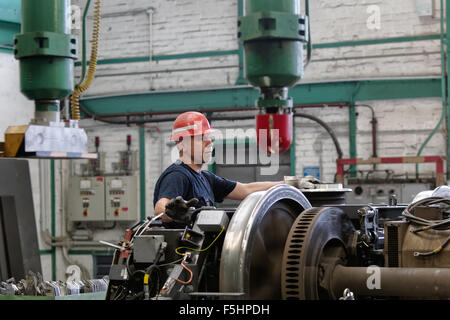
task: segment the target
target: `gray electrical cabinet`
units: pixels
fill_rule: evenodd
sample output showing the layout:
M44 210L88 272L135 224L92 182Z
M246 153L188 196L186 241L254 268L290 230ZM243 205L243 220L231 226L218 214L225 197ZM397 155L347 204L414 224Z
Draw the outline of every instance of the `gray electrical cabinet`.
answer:
M95 177L85 177L73 176L69 178L68 207L69 219L74 222L89 221L135 221L139 220L138 210L137 181L137 176L117 176Z
M105 221L105 177L87 177L71 176L69 179L68 202L68 215L70 220L75 222L82 221Z
M137 205L138 201L137 192L137 176L116 176L112 177L105 177L105 203L106 215L105 217L107 221L135 221L139 220Z

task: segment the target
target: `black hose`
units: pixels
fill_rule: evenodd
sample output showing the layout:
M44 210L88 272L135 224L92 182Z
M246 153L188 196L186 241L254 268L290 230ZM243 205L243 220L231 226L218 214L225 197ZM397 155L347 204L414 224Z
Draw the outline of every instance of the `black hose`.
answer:
M323 121L320 119L314 116L308 114L302 113L296 113L298 112L294 113L294 117L300 117L309 119L314 121L321 125L329 134L331 137L335 145L337 153L338 153L338 159L342 159L343 157L343 153L340 145L335 133L334 134L334 130Z

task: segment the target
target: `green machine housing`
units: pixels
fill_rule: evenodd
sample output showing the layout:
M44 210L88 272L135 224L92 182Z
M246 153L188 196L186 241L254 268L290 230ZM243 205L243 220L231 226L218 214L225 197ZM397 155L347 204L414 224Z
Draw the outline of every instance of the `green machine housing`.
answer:
M244 48L244 61L245 77L251 85L260 88L261 94L257 104L260 109L260 113L257 117L258 143L270 153L283 152L289 148L292 138L292 113L293 101L288 96L288 89L301 79L304 71L304 42L308 42L309 36L308 17L300 14L300 0L245 0L245 15L238 20L238 38ZM273 140L273 129L279 129L279 137L278 142ZM266 141L266 146L261 145L261 141ZM266 130L261 135L259 130ZM265 135L265 139L260 139Z
M22 0L21 5L22 16L21 27L21 34L14 36L14 57L19 60L20 84L21 92L29 99L35 101L35 113L29 124L9 126L5 134L4 151L0 156L9 157L68 158L96 158L97 154L88 154L87 136L84 129L78 127L78 121L71 120L64 122L60 120L60 103L74 91L74 61L77 57L78 46L76 36L71 34L71 0Z
M64 99L72 93L74 88L74 61L77 57L77 38L71 34L71 11L70 0L22 0L22 19L21 34L16 36L14 40L14 52L16 59L20 59L20 78L21 92L28 98L36 101L36 112L59 112L59 101Z

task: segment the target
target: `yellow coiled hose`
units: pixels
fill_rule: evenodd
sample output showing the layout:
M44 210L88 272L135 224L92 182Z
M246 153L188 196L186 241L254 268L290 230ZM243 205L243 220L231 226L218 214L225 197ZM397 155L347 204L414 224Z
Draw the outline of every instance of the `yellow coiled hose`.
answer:
M82 93L88 89L93 81L95 74L97 64L98 56L98 50L100 27L100 6L101 0L97 0L95 4L94 21L93 30L93 34L91 42L92 44L91 51L91 55L90 59L89 66L86 78L80 85L75 88L70 100L71 100L72 120L80 120L80 106L79 101L81 93Z

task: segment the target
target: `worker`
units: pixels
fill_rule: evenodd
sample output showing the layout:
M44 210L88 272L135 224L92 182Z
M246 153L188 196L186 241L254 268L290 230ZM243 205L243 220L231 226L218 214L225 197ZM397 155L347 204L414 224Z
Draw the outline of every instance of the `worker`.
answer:
M171 140L176 142L179 152L179 159L168 167L161 175L156 184L154 194L154 210L155 216L163 213L161 218L164 228L184 228L190 220L187 208L192 207L199 208L205 206L213 206L216 202L220 203L226 198L236 200L244 200L250 193L266 190L276 185L283 184L285 181L242 183L220 177L206 170L202 170L202 166L210 161L212 157L214 132L205 116L198 112L191 111L180 114L174 122L171 136Z

